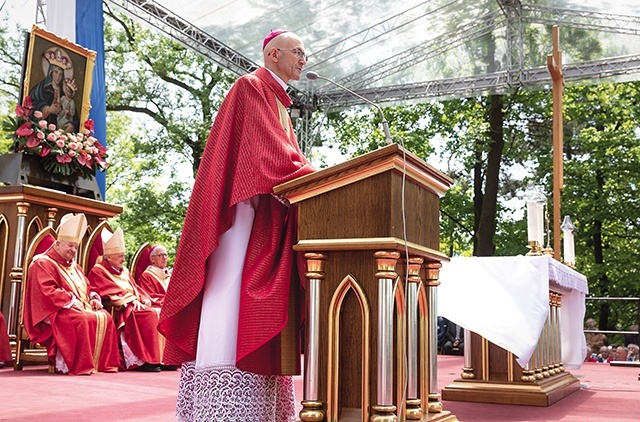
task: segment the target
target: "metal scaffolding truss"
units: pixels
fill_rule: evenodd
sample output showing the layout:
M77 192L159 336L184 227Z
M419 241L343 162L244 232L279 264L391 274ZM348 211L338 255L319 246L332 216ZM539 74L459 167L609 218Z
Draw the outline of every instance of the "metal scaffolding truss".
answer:
M156 2L151 0L106 0L106 3L115 6L129 16L137 18L163 32L173 39L192 49L213 62L238 75L242 75L257 69L259 65L245 57L241 54Z
M374 42L390 32L398 30L405 26L422 19L443 19L446 14L451 12L453 7L457 2L453 0L433 10L429 9L429 0L421 3L365 29L350 35L324 48L313 52L313 62L308 68L313 69L329 61L335 61L341 56L361 46Z
M640 18L581 10L557 8L524 3L519 0L496 0L499 9L470 22L464 22L454 29L414 47L402 51L379 62L341 78L337 81L368 100L380 103L387 103L428 98L481 95L490 92L501 92L520 87L534 87L548 84L549 78L546 68L523 68L523 24L553 25L635 35L640 35ZM505 27L508 55L504 71L486 74L372 88L374 84L390 76L401 73L415 64L440 56L447 51L479 38L501 27ZM258 65L204 31L152 0L105 0L110 4L152 26L235 74L240 75L253 71ZM339 60L340 56L364 44L373 42L421 18L440 19L455 5L453 0L434 9L429 8L429 0L353 34L349 34L339 41L314 53L312 69L327 61ZM636 55L564 66L565 80L570 81L589 80L640 72L640 58ZM326 85L308 93L292 88L293 97L298 106L307 109L329 109L364 104L361 99Z
M523 20L529 22L550 25L561 25L568 27L596 30L603 32L610 32L634 35L640 35L640 17L627 16L589 11L584 11L526 4L522 4L522 8Z
M504 23L505 19L499 12L491 12L474 21L460 25L456 30L442 35L415 47L408 49L379 62L337 80L341 84L347 86L356 91L394 74L400 73L420 62L436 57L471 40L477 39L492 32Z
M467 97L492 93L505 93L516 88L538 87L547 86L551 83L547 67L521 70L519 83L514 84L512 74L508 71L504 71L476 76L436 80L423 83L402 85L358 90L357 93L376 103L407 101L428 98ZM574 65L563 66L564 81L585 81L624 75L640 72L640 55L634 55L598 61L586 62ZM342 90L325 91L317 99L319 108L324 110L359 105L363 104L362 100Z

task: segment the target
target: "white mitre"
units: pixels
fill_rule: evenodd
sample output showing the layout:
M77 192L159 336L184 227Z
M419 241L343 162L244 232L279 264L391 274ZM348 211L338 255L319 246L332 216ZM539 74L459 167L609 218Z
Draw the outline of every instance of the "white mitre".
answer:
M124 235L122 230L119 226L112 234L107 230L103 230L101 234L102 239L103 243L103 254L108 255L121 253L125 253L125 246Z
M85 215L81 213L76 214L70 213L63 216L57 230L58 234L58 240L73 242L80 244L86 231L87 225L87 221Z

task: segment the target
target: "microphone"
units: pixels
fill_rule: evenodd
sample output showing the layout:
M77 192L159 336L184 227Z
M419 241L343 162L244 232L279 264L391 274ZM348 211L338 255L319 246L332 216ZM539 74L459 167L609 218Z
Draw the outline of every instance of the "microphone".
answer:
M382 121L383 130L385 135L386 142L389 146L393 143L391 138L389 126L384 114L380 106L344 86L328 78L321 76L315 72L310 71L306 73L306 78L312 80L321 79L327 81L334 85L335 85L356 97L359 98L377 109L381 115Z

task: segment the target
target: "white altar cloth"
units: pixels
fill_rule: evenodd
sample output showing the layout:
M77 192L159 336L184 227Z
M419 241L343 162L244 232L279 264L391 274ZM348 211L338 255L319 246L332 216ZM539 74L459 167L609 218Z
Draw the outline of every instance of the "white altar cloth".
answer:
M583 322L585 311L585 296L588 292L588 284L585 276L548 256L531 257L525 256L510 257L459 257L443 263L440 273L441 284L438 288L438 314L469 330L478 334L495 344L513 353L522 367L529 361L535 349L549 312L549 288L564 294L560 311L562 341L562 363L568 369L580 368L586 354L586 346L583 330Z

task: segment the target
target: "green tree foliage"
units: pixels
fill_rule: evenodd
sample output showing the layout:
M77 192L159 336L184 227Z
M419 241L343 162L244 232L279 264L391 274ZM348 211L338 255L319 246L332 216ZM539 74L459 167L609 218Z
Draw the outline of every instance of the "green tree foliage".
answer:
M4 121L7 116L13 116L19 97L22 60L24 48L25 32L17 25L9 22L8 17L4 16L0 23L0 121ZM6 137L13 134L5 133L0 124L0 154L12 152L13 140Z
M162 243L172 252L176 251L191 186L199 165L209 131L216 112L234 77L192 51L169 39L145 29L127 17L107 11L105 31L106 80L119 82L107 84L107 98L109 146L112 164L108 173L107 200L125 205L122 213L115 222L122 226L127 238L127 249L130 254L143 242Z
M192 164L194 176L197 170L212 121L225 93L235 78L194 52L163 36L149 31L123 15L107 12L105 22L105 55L107 79L119 83L107 84L107 110L132 112L152 119L158 125L149 127L145 139L138 140L140 153L153 156L161 156L169 152L178 154Z
M598 297L609 296L616 297L637 296L640 291L640 273L637 269L637 259L640 246L640 140L640 82L605 84L572 87L566 90L565 101L565 186L562 193L562 214L571 215L577 228L576 239L576 267L589 278L590 295ZM616 304L603 302L596 304L590 309L591 315L598 320L601 329L610 328L616 321L622 324L618 329L626 329L637 321L637 303Z
M163 165L155 162L138 153L138 146L134 140L143 135L129 128L135 127L128 114L109 112L110 153L113 158L107 174L107 190L109 202L123 205L123 212L114 219L113 226L121 226L125 234L127 253L130 258L139 246L146 242L164 244L169 252L175 252L184 217L191 185L189 182L181 181L174 172L167 174L163 171ZM185 168L188 173L190 166L185 164Z

